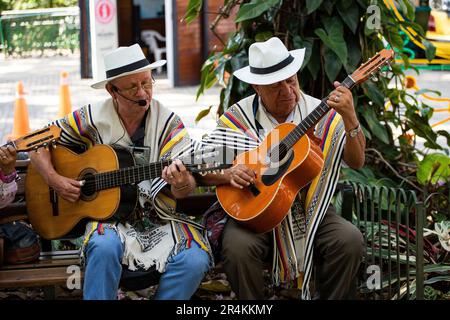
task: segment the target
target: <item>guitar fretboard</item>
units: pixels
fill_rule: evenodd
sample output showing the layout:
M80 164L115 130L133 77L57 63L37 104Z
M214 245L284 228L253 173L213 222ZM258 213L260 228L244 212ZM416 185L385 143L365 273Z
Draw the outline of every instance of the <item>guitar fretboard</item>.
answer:
M161 176L162 174L163 168L171 164L171 160L156 162L144 165L139 165L107 172L103 173L99 173L94 175L95 183L95 190L102 190L121 186L127 184L136 184L142 181L147 180L151 180Z
M325 103L328 99L328 95L327 97L323 99L319 105L299 124L281 141L279 145L284 145L289 149L310 129L316 125L319 121L331 108ZM345 80L342 83L342 85L349 89L350 89L356 84L350 76L347 76Z

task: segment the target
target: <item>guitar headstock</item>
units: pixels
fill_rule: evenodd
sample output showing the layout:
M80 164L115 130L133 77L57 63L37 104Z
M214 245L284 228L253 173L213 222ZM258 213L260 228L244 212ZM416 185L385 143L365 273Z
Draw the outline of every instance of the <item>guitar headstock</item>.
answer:
M382 67L388 64L390 60L394 59L394 51L392 50L384 49L378 53L371 58L366 62L361 65L358 69L351 74L351 77L355 84L358 84L363 82L374 75L376 72L380 71Z
M215 174L223 172L224 169L231 167L233 163L233 159L229 149L223 146L216 146L212 147L207 147L199 151L194 152L190 157L183 158L182 161L186 168L193 173L198 173L202 175L206 175L208 173L213 173Z
M36 150L42 147L47 147L56 144L57 139L59 139L61 133L61 129L54 125L52 125L35 131L23 136L16 140L9 143L7 143L13 145L18 152L25 152L29 151Z

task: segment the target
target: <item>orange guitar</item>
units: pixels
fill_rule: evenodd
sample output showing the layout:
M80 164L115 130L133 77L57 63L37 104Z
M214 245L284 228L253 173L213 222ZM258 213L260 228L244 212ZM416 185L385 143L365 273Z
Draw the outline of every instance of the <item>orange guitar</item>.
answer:
M229 185L218 185L216 191L219 202L227 214L248 228L256 232L261 233L269 231L276 227L285 217L289 211L298 192L319 174L323 166L323 156L319 146L310 139L307 134L330 109L325 98L299 125L288 123L281 124L274 128L257 148L237 156L233 164L244 164L258 173L254 184L241 190ZM343 81L342 85L350 89L356 85L365 81L394 57L394 51L385 49L371 58Z

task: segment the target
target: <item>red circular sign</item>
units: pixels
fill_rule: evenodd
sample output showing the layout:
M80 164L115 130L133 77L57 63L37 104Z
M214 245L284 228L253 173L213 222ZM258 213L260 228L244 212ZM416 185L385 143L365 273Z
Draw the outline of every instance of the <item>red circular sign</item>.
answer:
M97 2L95 10L96 20L102 23L106 24L110 22L113 18L115 13L115 8L113 4L108 0L101 0Z

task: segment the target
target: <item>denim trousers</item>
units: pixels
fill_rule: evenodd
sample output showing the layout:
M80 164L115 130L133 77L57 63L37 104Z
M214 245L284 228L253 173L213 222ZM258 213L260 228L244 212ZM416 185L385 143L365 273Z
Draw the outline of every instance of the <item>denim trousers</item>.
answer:
M121 261L124 249L119 237L113 229L104 228L104 234L100 235L95 231L92 235L86 247L86 263L83 290L83 298L86 300L113 300L117 299L119 285L122 269ZM196 291L208 269L210 264L210 259L208 253L201 249L196 243L192 242L191 248L186 249L169 259L166 266L166 270L161 276L156 294L154 299L161 300L188 300Z

